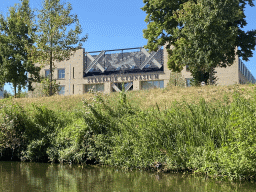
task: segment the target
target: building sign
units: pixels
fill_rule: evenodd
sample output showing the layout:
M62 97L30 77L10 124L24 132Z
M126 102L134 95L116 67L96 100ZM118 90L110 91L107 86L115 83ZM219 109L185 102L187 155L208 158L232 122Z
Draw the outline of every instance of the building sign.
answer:
M139 80L140 81L152 80L159 79L159 74L148 74L144 75L118 75L112 76L94 77L86 78L88 84L93 83L116 82L133 81Z
M123 49L117 50L110 50L102 51L97 55L92 55L88 52L86 52L85 56L84 73L84 77L87 77L97 75L104 75L109 76L110 74L114 75L114 74L118 75L120 72L128 74L133 73L138 73L138 72L142 73L149 72L153 73L156 71L163 71L163 51L160 45L157 52L153 51L149 53L146 49L142 47L138 48ZM128 52L126 51L137 50L132 52ZM90 52L94 54L96 52Z

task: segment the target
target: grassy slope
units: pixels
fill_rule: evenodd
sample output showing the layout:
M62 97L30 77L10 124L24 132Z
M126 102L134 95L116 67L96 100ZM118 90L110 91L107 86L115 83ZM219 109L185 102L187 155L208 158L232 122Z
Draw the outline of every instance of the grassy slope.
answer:
M235 85L231 86L213 86L182 88L176 87L169 87L162 90L158 89L128 92L126 96L130 105L126 104L124 95L117 93L113 93L109 95L94 96L94 94L88 94L73 96L59 96L39 98L9 99L0 101L0 130L0 149L5 159L16 157L23 160L60 162L89 163L99 162L115 166L134 168L156 169L157 165L162 164L161 169L165 171L174 170L189 170L215 177L234 179L250 179L255 180L256 166L256 124L255 120L256 108L256 90L254 85Z
M242 85L220 86L191 87L187 88L177 87L169 87L165 89L156 89L136 91L127 92L127 98L129 102L133 105L137 106L142 109L147 109L156 105L156 103L162 108L169 108L174 100L179 102L184 100L190 103L199 102L200 98L204 98L206 102L223 101L224 96L225 96L232 101L232 94L236 88L245 98L250 98L250 93L255 89L254 85ZM5 100L0 100L0 103L6 103L10 102L17 103L24 107L30 105L31 103L35 103L39 105L43 105L47 106L50 110L65 110L63 111L72 110L82 107L82 101L85 99L89 99L93 97L93 93L87 93L83 95L67 96L42 97L40 98L21 98ZM119 93L112 93L110 94L104 94L103 97L109 98L109 102L115 103L119 98Z

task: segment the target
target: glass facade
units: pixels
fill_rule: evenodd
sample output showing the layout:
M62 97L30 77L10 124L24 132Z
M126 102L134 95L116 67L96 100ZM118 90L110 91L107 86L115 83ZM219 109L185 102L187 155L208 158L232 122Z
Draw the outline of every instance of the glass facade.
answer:
M160 88L164 88L164 82L163 80L161 81L142 81L141 84L141 89L145 89Z
M250 71L249 71L245 65L242 61L243 60L239 59L239 70L243 75L244 76L245 76L248 81L252 83L255 83L256 82L253 76ZM239 82L243 83L245 82L243 82L239 80Z
M65 79L65 69L58 69L58 79Z
M85 92L99 92L97 91L102 92L104 91L104 84L86 84L85 87Z

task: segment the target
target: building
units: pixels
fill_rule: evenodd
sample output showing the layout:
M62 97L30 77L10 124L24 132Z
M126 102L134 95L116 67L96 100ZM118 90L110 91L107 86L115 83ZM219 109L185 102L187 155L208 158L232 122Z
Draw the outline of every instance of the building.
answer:
M55 69L53 73L53 77L61 87L59 94L64 95L68 95L83 94L92 91L101 91L107 93L114 92L118 92L122 90L122 85L124 83L125 91L132 90L137 90L153 88L165 88L168 84L172 73L167 66L167 51L159 47L158 51L149 53L145 48L139 47L140 48L121 49L90 52L85 52L84 49L77 50L69 60L60 62L55 62ZM217 85L243 84L247 82L255 83L255 79L253 76L243 63L237 56L232 66L225 68L216 68ZM185 66L181 73L181 74L184 79L184 85L190 86L191 74ZM40 75L46 77L50 74L49 65L41 69Z
M225 85L240 84L253 83L253 85L256 81L254 77L242 61L237 55L234 62L231 66L224 68L218 67L213 70L217 73L215 75L217 79L217 85ZM187 69L185 66L182 72L181 72L186 81L186 86L188 86L190 85L190 81L192 78L191 73Z

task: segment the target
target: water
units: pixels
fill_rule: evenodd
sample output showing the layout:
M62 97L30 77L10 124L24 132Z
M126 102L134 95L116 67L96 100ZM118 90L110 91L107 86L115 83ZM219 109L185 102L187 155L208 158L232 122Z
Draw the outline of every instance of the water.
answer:
M94 191L92 192L102 191L106 192L131 191L155 192L160 191L162 192L167 191L187 191L185 192L194 191L226 191L256 191L256 184L247 182L243 183L238 183L222 182L201 177L197 177L190 175L188 176L180 174L163 174L151 173L140 171L124 171L112 168L88 167L63 165L59 164L33 163L11 162L0 162L0 192L18 192L22 191L26 192L43 191L54 191L59 192L70 191L74 192L79 191Z

